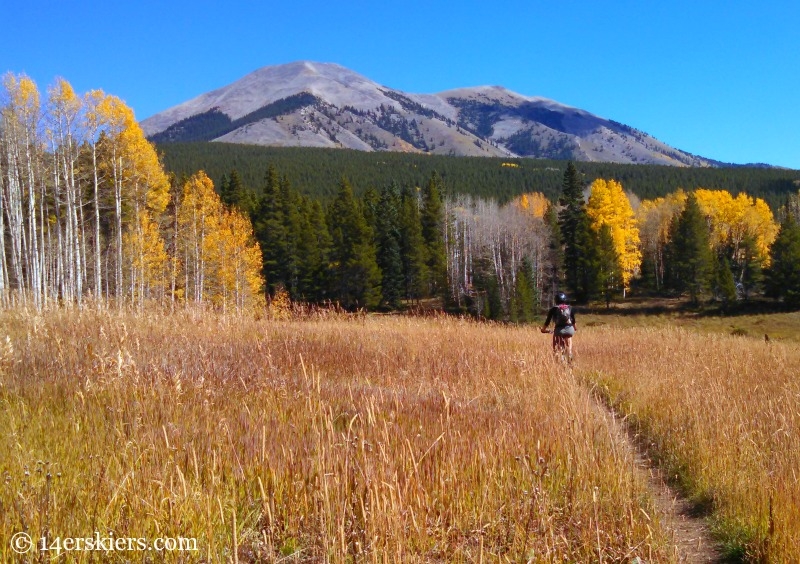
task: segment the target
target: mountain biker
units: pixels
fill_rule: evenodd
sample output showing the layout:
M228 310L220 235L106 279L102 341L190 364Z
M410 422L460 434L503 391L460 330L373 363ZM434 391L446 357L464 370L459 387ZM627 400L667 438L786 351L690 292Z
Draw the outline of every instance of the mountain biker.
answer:
M567 358L572 360L572 338L576 331L575 317L573 309L567 302L567 295L563 292L558 292L555 297L555 304L549 311L546 319L541 329L542 334L549 332L547 328L552 320L554 324L553 337L552 345L555 352L561 347L567 354Z

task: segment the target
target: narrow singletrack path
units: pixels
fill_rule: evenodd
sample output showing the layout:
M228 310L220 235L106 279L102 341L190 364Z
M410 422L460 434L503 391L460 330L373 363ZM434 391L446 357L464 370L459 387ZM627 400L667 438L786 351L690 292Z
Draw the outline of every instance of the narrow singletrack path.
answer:
M679 563L711 563L720 564L725 561L720 548L713 538L705 519L697 514L691 502L676 489L670 485L664 472L648 454L648 449L645 441L625 419L603 401L595 390L590 390L589 393L600 415L608 421L609 428L615 441L629 451L632 457L635 471L646 483L658 514L657 519L663 529L670 533L676 559Z
M616 433L632 452L635 471L643 476L654 502L660 524L671 536L676 558L680 563L722 563L723 557L719 547L712 537L708 526L703 516L698 516L691 502L678 491L670 485L664 472L648 455L647 448L642 438L613 411L601 403L611 421Z

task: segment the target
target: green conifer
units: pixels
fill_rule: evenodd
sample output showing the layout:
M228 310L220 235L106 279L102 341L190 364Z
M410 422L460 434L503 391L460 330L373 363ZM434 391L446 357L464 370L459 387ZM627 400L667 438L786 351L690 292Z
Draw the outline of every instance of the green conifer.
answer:
M713 270L713 259L709 242L709 228L694 195L689 193L684 210L676 219L673 225L669 253L671 265L671 286L680 292L688 292L693 304L697 304L701 294L708 289Z
M379 304L381 297L381 273L376 260L376 251L373 239L373 234L353 194L352 189L347 179L343 178L340 183L339 190L329 210L328 221L332 244L331 250L333 295L343 307L350 309L363 307L372 308Z
M777 237L771 248L771 265L767 273L767 291L770 296L783 299L787 306L794 308L800 307L800 226L791 213L787 213L782 223Z

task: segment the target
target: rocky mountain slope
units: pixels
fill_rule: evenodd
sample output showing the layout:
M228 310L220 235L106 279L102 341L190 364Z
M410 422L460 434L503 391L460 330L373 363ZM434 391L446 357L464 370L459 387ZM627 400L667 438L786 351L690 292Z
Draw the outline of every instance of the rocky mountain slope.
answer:
M498 86L462 88L435 94L412 94L389 88L334 63L297 62L262 68L225 87L207 93L144 120L141 125L148 136L155 142L214 141L276 146L335 147L371 151L399 151L472 156L532 157L632 163L665 164L683 166L713 166L718 163L673 148L636 129L545 98L523 96Z

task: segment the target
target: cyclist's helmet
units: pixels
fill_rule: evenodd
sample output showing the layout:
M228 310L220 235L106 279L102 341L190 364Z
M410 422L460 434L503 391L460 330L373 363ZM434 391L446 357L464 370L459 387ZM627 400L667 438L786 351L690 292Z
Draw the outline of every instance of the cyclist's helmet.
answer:
M555 296L555 301L557 305L564 304L568 303L567 302L567 297L565 293L563 292L557 292Z

